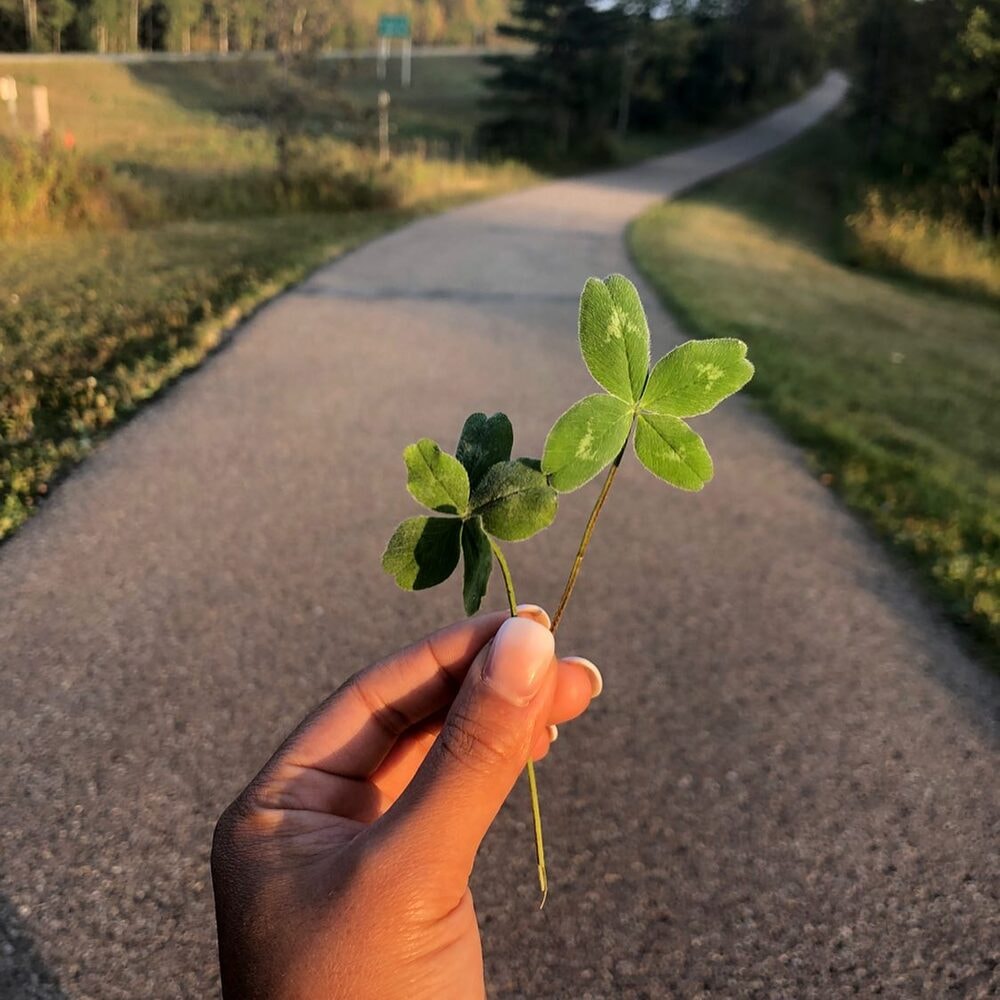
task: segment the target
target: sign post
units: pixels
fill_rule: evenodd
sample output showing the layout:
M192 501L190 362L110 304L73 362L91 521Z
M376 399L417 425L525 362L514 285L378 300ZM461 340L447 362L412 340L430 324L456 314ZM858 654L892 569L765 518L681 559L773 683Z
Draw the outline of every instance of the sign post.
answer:
M379 150L379 163L385 165L389 163L390 159L389 136L389 114L390 94L384 90L379 92L378 99Z
M380 36L378 40L377 71L377 78L383 81L386 77L386 65L389 54L389 39Z
M402 52L401 73L401 85L409 88L411 80L412 43L410 19L408 15L396 14L381 14L378 23L378 52L377 73L378 79L385 79L387 61L390 55L392 39L400 39Z

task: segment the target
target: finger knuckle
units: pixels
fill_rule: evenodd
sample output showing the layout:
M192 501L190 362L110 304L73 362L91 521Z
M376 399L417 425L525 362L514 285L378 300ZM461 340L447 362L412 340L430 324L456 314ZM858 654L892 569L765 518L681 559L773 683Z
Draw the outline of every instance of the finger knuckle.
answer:
M490 725L479 717L453 709L441 733L441 748L443 752L463 765L481 771L492 771L514 758L526 757L527 750L526 741L520 734L506 731Z

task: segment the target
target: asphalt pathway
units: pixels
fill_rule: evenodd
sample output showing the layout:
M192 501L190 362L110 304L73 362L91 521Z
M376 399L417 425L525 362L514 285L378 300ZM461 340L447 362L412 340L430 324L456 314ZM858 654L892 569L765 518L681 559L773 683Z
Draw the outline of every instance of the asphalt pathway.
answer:
M537 454L554 416L592 386L574 347L577 297L587 275L635 271L623 251L622 226L641 209L699 179L765 152L816 120L841 98L845 82L834 74L801 101L726 139L613 173L553 183L421 221L346 256L261 312L220 353L113 437L0 553L0 996L8 997L171 998L212 996L216 988L208 854L214 818L287 730L315 701L360 666L461 613L456 585L414 597L397 591L378 565L386 535L410 511L399 452L418 435L452 443L467 412L504 408L514 420L517 453ZM567 728L540 774L553 888L545 912L537 912L526 794L516 791L485 846L474 880L494 998L985 997L1000 994L1000 680L969 659L901 573L746 400L735 400L697 423L716 459L717 479L699 496L670 491L629 461L614 489L559 640L563 651L587 654L603 668L607 689L587 719ZM554 605L594 490L566 498L556 528L510 553L521 599ZM647 293L656 351L666 350L679 334Z

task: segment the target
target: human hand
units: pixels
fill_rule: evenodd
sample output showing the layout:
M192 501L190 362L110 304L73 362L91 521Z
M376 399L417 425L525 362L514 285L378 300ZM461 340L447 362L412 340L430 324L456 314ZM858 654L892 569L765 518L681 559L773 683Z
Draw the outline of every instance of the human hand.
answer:
M212 864L224 996L241 1000L470 1000L485 996L481 944L468 881L479 844L528 759L544 757L554 736L554 724L578 717L601 690L600 675L592 664L579 658L557 659L546 613L526 605L514 620L498 612L460 622L358 673L306 718L218 821L213 845Z

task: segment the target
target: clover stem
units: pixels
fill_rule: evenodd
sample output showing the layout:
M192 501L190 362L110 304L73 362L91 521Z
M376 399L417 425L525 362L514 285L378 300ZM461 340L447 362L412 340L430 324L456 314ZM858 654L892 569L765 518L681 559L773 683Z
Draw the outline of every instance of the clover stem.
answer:
M547 899L548 887L539 796L533 762L529 757L526 767L532 811L537 868L539 885L542 895L539 909L543 908ZM517 604L512 577L503 552L490 536L489 542L503 578L511 615L517 617Z
M509 568L504 555L502 551L491 536L487 536L492 550L503 577L505 587L511 615L513 617L517 617L517 605L513 581Z
M567 605L572 594L599 515L603 507L623 457L628 441L628 437L613 462L592 510L584 531L561 598L552 621L551 632L555 634L563 616Z

